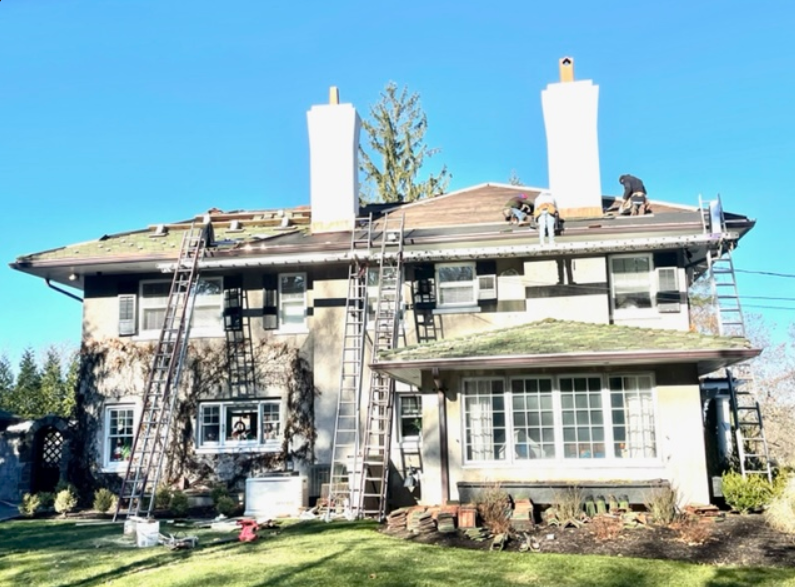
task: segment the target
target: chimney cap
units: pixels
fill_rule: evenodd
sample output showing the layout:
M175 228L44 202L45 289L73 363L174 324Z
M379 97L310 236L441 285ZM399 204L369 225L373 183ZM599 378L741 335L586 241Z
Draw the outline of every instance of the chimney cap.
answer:
M569 82L574 81L574 61L572 57L565 56L559 60L560 82Z

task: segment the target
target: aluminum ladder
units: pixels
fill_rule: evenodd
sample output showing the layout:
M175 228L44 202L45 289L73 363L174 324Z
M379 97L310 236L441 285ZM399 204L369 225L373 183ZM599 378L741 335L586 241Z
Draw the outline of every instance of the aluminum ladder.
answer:
M326 519L343 516L351 519L355 517L352 500L352 489L355 485L354 462L360 447L360 410L367 316L367 280L372 243L372 216L356 220L351 236L350 261L348 272L348 286L345 310L345 320L340 369L340 377L333 442L331 466L329 476L329 489Z
M387 497L395 391L394 378L371 368L366 417L361 449L356 462L357 469L361 470L356 507L357 517L373 517L381 521L385 518ZM372 363L378 362L378 352L395 348L398 344L401 320L403 277L403 217L396 218L387 215L383 220L378 257L378 293L375 309L374 327L372 338Z
M211 226L208 221L202 226L192 225L183 237L169 293L161 331L154 353L152 364L143 395L143 410L133 441L131 453L114 516L114 522L121 512L123 503L127 504L127 517L140 516L144 510L147 518L151 517L155 501L155 494L160 479L180 377L188 346L189 333L199 274L198 262L204 255L211 233Z
M733 420L735 440L740 471L745 479L750 475L764 475L772 482L772 470L760 406L755 393L756 386L753 365L747 361L725 369ZM715 308L719 334L723 336L746 338L746 328L731 254L734 243L722 243L717 251L707 249L707 261L710 278L711 294ZM707 207L701 206L705 230L714 234L725 233L725 221L719 195L716 200L710 201Z

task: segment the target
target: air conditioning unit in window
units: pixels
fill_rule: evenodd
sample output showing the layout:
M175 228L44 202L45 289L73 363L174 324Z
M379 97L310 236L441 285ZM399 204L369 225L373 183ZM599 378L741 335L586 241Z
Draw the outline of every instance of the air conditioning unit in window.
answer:
M135 294L123 294L118 296L119 310L119 318L118 322L119 336L130 336L136 334L136 298Z
M677 313L681 311L680 295L678 281L678 267L661 267L656 269L657 275L657 291L656 300L658 312L663 313Z
M497 286L496 275L485 275L481 276L478 276L478 300L493 300L497 299Z

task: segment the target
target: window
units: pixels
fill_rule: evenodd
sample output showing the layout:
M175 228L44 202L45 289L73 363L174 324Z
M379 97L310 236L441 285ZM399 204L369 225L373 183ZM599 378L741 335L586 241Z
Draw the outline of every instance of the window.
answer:
M464 407L466 450L466 461L493 461L506 459L506 422L504 390L504 382L500 379L491 379L487 380L464 380Z
M619 458L656 458L656 443L651 378L647 376L625 376L623 377L610 377L609 381L613 427L614 457Z
M306 277L304 273L279 274L279 327L283 330L304 330L306 326L307 305L306 302Z
M220 335L221 331L222 303L222 278L200 278L196 285L196 293L191 324L191 331L193 335ZM161 332L164 321L172 281L142 281L140 295L140 326L139 331L143 334L152 334Z
M551 379L516 379L511 381L512 394L515 456L518 460L552 458L556 456L555 445L554 412Z
M502 378L481 378L465 379L463 383L462 403L465 444L464 457L467 463L529 462L536 460L563 462L613 462L617 459L657 459L654 407L653 380L649 373L605 376L594 375L547 377L526 376L510 378L508 387Z
M134 407L129 405L107 407L105 411L105 469L125 469L131 455L134 436Z
M277 400L260 400L249 402L208 402L200 404L197 420L197 444L199 449L220 451L234 449L277 451L281 449L282 435L281 401Z
M421 396L418 394L402 394L397 396L399 421L398 426L398 437L399 441L415 441L419 440L422 430L422 413Z
M461 263L457 264L439 264L436 268L436 281L438 285L438 307L473 306L477 304L477 285L476 268L474 263Z
M610 258L611 276L611 288L613 308L617 311L652 308L653 272L652 255L617 256Z

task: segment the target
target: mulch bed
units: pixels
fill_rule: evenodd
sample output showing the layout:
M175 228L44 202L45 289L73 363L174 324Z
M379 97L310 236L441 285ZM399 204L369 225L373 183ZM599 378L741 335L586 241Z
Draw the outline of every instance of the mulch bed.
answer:
M525 550L530 557L533 552L569 554L586 554L686 561L687 562L714 565L760 566L795 567L795 538L768 527L761 514L738 515L729 513L719 518L701 520L696 523L707 527L698 538L708 537L700 544L687 542L688 533L674 528L651 525L624 529L614 538L600 539L597 535L598 528L591 522L577 528L540 525L525 533L514 533L502 550L515 551ZM485 550L491 549L493 540L474 541L461 530L451 533L432 532L419 534L403 529L384 529L383 533L400 538L444 546ZM534 547L527 549L529 543Z

